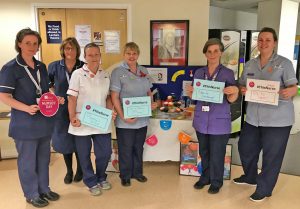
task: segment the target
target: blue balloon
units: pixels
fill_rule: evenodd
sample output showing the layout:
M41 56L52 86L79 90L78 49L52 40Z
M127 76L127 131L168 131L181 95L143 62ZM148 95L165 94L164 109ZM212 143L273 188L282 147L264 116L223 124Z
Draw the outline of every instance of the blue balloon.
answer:
M170 129L172 125L172 121L170 120L162 120L161 119L160 124L161 129L165 130L169 130Z
M202 168L201 163L200 161L197 165L198 172L201 176L202 174Z

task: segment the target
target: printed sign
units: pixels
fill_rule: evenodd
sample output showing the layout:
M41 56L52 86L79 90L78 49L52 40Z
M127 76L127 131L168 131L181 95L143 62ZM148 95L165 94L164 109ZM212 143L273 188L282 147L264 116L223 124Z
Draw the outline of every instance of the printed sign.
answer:
M55 115L57 112L59 108L59 102L57 97L53 94L49 92L44 94L43 94L39 100L38 106L39 106L41 114L42 114L47 117L51 117Z
M62 41L62 34L61 21L46 21L46 29L47 43L50 44L60 44Z

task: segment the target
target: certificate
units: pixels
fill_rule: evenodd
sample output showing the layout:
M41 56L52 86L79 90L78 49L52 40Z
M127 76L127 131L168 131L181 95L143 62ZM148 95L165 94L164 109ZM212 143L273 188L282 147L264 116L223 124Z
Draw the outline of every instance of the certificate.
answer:
M247 79L247 90L245 96L245 101L267 104L272 105L278 105L279 96L280 82L278 81L259 80L255 79Z
M198 100L207 102L216 103L223 103L223 97L224 93L223 92L225 85L225 83L223 82L219 82L215 81L198 79L194 79L194 83L193 84L194 90L192 95L192 99L194 100Z
M112 110L104 108L104 107L86 102L83 106L82 109L80 116L80 120L82 124L98 129L102 130L103 131L107 131L111 121L112 117Z
M130 118L143 117L147 117L152 115L151 106L151 98L148 96L144 97L139 97L127 98L123 98L123 107L124 117L125 119Z

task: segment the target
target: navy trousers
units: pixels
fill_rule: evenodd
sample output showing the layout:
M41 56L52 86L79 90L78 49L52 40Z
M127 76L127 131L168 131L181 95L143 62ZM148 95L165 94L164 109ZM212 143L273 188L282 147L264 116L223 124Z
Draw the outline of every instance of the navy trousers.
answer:
M50 152L50 137L51 136L47 137L29 140L19 139L14 139L18 155L17 163L18 167L18 172L21 185L24 195L27 199L31 199L37 197L42 193L47 193L50 191L49 184L49 174Z
M226 152L226 146L228 142L229 138L229 134L219 135L204 134L196 132L199 144L199 155L201 156L202 174L200 178L200 181L205 184L210 184L214 186L219 188L223 186L224 164L224 160Z
M239 141L238 146L240 157L245 175L246 180L250 182L257 183L256 192L262 195L271 195L277 181L278 177L280 171L286 148L290 132L292 126L280 127L256 127L246 123L243 127ZM257 170L258 168L257 164L259 159L259 155L261 151L263 151L262 162L262 168L259 174Z
M75 136L75 143L81 166L83 175L83 181L86 186L90 188L105 180L106 180L107 174L105 173L111 156L112 151L111 144L111 134L94 134L96 135L80 136ZM95 159L96 171L95 175L90 156L91 154L92 141L93 141Z
M116 128L117 141L118 145L119 162L120 174L120 179L128 179L136 177L141 177L143 174L143 152L144 148L143 148L146 136L147 130L147 126L137 129Z

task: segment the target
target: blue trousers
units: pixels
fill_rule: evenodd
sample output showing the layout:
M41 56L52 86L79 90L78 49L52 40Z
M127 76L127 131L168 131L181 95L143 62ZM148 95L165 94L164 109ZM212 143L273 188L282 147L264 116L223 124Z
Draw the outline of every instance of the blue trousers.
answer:
M223 184L224 166L224 160L226 152L226 146L228 142L229 138L229 134L219 135L204 134L196 132L199 144L199 155L201 156L202 174L200 178L200 181L205 184L210 184L216 187L221 188Z
M42 193L47 193L50 191L49 184L49 174L50 152L50 137L51 136L47 137L29 140L19 139L14 139L18 155L17 163L18 167L18 172L21 185L24 195L27 199L31 199L37 197Z
M238 144L238 148L246 180L250 182L257 183L256 192L262 195L271 195L277 181L280 171L286 148L290 132L292 126L280 127L256 127L249 124L245 123L242 130L240 138ZM257 170L258 168L257 164L259 159L259 155L261 151L263 151L262 162L262 168L259 174Z
M97 135L79 136L75 136L75 143L81 166L83 174L83 181L86 186L90 188L105 180L106 180L107 176L106 171L111 155L112 151L111 144L111 134L95 134ZM95 160L96 170L95 174L90 157L91 153L92 141L93 141Z
M120 174L120 179L128 179L136 177L141 177L143 174L143 152L144 148L143 148L146 136L147 130L147 126L137 129L116 128L117 141L118 145L119 162Z

